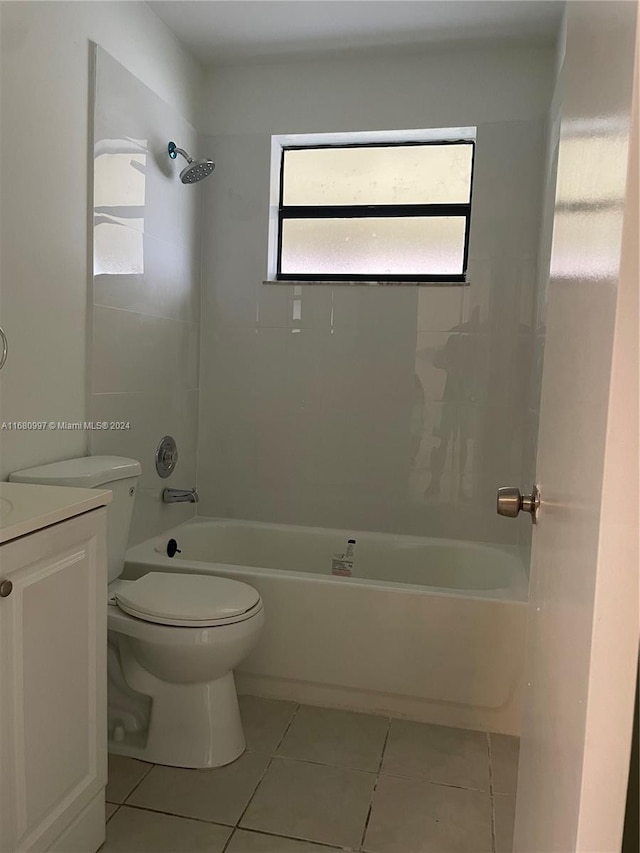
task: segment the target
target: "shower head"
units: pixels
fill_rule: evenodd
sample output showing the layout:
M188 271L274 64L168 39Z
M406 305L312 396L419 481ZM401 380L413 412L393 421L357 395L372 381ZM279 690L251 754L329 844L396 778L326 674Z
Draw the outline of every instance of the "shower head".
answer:
M180 178L183 184L187 184L199 182L211 174L216 165L209 159L205 159L194 161L186 151L176 146L175 142L172 141L168 143L168 153L170 158L175 160L179 154L187 160L187 166L180 172Z

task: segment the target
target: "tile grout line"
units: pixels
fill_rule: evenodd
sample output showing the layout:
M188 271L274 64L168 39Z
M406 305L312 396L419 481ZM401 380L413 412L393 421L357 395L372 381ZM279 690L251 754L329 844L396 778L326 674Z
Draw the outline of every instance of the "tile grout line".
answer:
M378 770L366 770L359 767L355 767L344 764L333 764L328 762L324 762L314 759L296 757L283 754L273 754L268 757L280 760L300 763L323 767L330 767L335 769L346 770L362 773L377 774ZM266 753L252 752L248 754L259 755L266 755ZM449 787L460 787L458 786L446 785ZM412 777L398 777L411 779ZM391 776L392 774L382 774ZM434 783L437 784L446 784L444 783Z
M278 761L310 765L318 767L323 767L352 772L370 775L377 775L377 770L368 770L343 764L332 764L310 759L293 757L286 755L278 754L267 757ZM398 778L405 778L411 781L427 781L429 780L412 779L412 777L395 777ZM265 753L250 753L256 755L265 755ZM458 786L446 785L446 787L456 787ZM467 789L470 790L480 790L478 789ZM381 774L384 775L392 775L390 774ZM442 783L433 783L436 784L444 784Z
M269 759L262 774L256 783L248 799L246 804L234 825L235 829L240 828L240 823L249 807L267 773L273 762L273 756L269 756Z
M185 320L173 317L142 311L110 305L100 302L94 302L93 307L103 308L114 311L124 312L130 314L135 314L147 318L156 319L179 323L192 326L198 326L199 324L194 320Z
M160 810L149 806L140 806L133 804L120 804L116 811L125 806L136 811L147 812L155 814L161 814L175 818L179 820L193 821L212 826L218 826L232 831L223 851L226 849L236 831L243 831L275 838L284 838L295 841L301 841L314 844L331 849L344 850L348 848L341 847L323 842L311 841L300 836L295 836L261 830L209 820L202 818ZM115 816L115 812L111 817Z
M382 771L382 767L387 745L389 739L391 726L394 718L389 717L387 720L387 729L377 770L378 776Z
M119 810L122 804L118 804L112 814L106 819L105 824L105 825L109 823L110 820L116 815ZM105 802L105 805L116 805L114 804L110 804Z
M269 753L247 749L248 754L265 755L282 760L346 770L352 770L364 773L373 773L398 779L402 779L413 782L421 782L443 787L489 794L489 789L458 784L443 782L426 777L411 775L404 775L400 772L381 771L392 722L403 719L404 718L389 717L385 718L380 715L370 715L381 717L387 720L387 730L383 744L383 748L377 770L366 770L342 764L334 764L330 762L307 758L303 758L276 753ZM276 750L280 748L294 720L298 710L303 707L316 707L299 704L278 743ZM488 736L490 732L478 731L478 733Z
M376 773L375 781L372 789L370 801L365 821L362 832L359 846L359 850L363 849L368 828L372 812L373 802L378 785L385 753L390 733L392 718L387 718L387 728L384 739Z
M490 804L490 823L491 833L492 853L496 853L495 813L495 807L493 781L492 760L491 740L489 732L487 732L487 746L489 770L489 782Z
M253 799L273 762L275 756L275 752L280 746L294 721L301 706L298 702L294 711L280 739L276 745L274 752L270 754L268 761L263 772L257 782L245 806L237 820L235 826L236 829L240 827L240 823L250 806Z
M117 804L118 808L123 805L143 811L149 811L189 820L195 820L199 822L229 827L233 830L225 846L225 849L243 817L251 802L260 784L263 780L272 762L274 756L272 754L254 788L244 809L235 824L227 824L219 822L162 810L148 806L139 806L128 802L128 800L157 765L151 764L149 768L128 794L123 803ZM300 707L298 703L275 749L277 749L288 731ZM245 748L245 753L252 754L265 754L263 753L253 753Z
M398 773L380 772L379 775L391 778L404 780L412 782L429 784L437 786L486 794L490 793L489 789L472 787L437 781L424 776L406 776ZM324 765L327 766L335 766L333 765Z
M226 853L233 838L237 831L237 827L233 827L231 832L227 840L223 846L221 853Z
M223 846L221 853L226 853L230 845L233 838L238 830L237 826L232 828L228 838Z
M148 769L143 775L136 783L126 796L122 803L118 804L120 806L126 804L129 798L138 788L147 777L156 765L154 764L150 764Z
M278 741L272 753L271 752L271 757L275 757L277 755L277 751L281 746L293 723L296 718L299 711L302 706L301 703L297 703L296 707L282 735Z
M150 812L156 814L161 814L183 820L193 821L210 825L215 825L231 829L235 829L234 825L195 816L175 813L150 806L141 806L131 803L126 803L122 805L135 810Z
M312 841L301 836L295 836L272 832L263 829L259 830L251 828L243 827L235 827L231 837L237 832L241 831L270 838L283 839L301 842L318 846L320 850L327 849L334 850L357 852L352 848L347 848L324 842ZM226 853L223 849L222 853Z

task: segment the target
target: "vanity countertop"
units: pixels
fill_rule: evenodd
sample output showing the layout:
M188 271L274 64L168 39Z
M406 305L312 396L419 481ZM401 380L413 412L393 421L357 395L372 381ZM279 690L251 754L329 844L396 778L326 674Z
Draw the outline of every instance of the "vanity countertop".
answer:
M31 533L110 503L113 494L107 490L7 482L0 482L0 544Z

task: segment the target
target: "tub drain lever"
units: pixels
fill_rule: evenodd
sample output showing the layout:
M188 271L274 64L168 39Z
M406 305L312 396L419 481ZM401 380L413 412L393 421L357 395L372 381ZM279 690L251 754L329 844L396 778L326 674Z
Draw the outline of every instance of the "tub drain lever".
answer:
M177 554L181 553L181 549L179 549L176 539L170 538L167 544L167 556L172 558Z

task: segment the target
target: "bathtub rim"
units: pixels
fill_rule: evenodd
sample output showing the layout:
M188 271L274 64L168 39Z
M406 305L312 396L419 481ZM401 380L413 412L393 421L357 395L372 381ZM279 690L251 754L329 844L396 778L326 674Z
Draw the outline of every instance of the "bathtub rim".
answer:
M121 578L127 579L129 567L154 567L181 573L214 574L202 571L201 566L218 567L222 573L241 573L273 576L292 581L310 583L330 583L337 586L366 587L389 592L395 591L413 594L528 605L528 578L516 545L512 546L463 540L334 528L325 528L210 516L196 516L128 548L126 552ZM511 586L480 590L449 587L441 587L365 578L345 577L319 573L195 560L171 558L157 548L172 538L178 538L181 530L191 526L199 526L212 523L234 526L250 525L254 527L286 530L294 527L297 531L316 533L323 530L347 534L352 537L364 536L377 538L400 537L407 539L436 541L444 545L469 546L487 551L507 550L519 567L518 573L514 573L514 582Z

